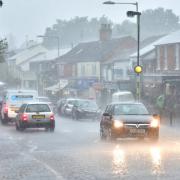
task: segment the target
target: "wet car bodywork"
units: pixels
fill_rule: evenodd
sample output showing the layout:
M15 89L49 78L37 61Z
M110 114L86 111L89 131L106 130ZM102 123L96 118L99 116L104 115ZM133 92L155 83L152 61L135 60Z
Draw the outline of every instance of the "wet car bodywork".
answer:
M55 120L54 115L51 109L47 103L34 102L32 103L23 104L20 108L20 110L16 113L18 113L16 117L16 130L22 131L27 128L46 128L47 130L54 131L55 127Z
M149 138L154 141L158 140L159 136L159 121L157 117L156 119L157 116L150 115L145 106L141 103L113 103L109 105L108 104L105 111L102 116L100 124L100 135L101 139L114 139L119 138L134 137ZM119 110L115 108L119 106ZM124 107L124 112L123 110Z
M76 103L73 108L72 113L72 118L77 120L78 119L95 119L93 120L99 119L99 118L101 114L101 112L99 108L98 107L98 106L94 100L92 100L80 99L76 101Z

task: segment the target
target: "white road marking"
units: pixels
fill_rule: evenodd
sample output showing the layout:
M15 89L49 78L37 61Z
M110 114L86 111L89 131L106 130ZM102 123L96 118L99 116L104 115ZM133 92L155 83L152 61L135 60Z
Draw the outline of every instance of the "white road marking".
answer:
M43 166L48 170L55 176L57 180L64 180L64 179L60 173L59 173L54 169L44 162L41 161L30 155L29 155L22 153L20 153L24 156L29 156L30 158Z

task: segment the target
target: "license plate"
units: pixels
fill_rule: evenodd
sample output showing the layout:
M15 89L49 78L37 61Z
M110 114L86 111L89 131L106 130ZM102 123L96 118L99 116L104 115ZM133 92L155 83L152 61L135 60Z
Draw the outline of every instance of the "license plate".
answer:
M20 108L12 107L11 106L11 111L18 111L19 109Z
M144 134L145 133L145 129L130 129L130 133L137 134Z
M44 119L45 117L45 115L32 115L32 118L35 119Z

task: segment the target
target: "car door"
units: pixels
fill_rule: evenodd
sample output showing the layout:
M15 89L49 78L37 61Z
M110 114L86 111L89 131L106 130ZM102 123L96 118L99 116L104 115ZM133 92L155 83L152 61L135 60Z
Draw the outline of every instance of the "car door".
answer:
M71 100L67 101L67 103L65 107L66 107L65 110L66 114L69 115L70 115L72 111L73 105L74 100Z

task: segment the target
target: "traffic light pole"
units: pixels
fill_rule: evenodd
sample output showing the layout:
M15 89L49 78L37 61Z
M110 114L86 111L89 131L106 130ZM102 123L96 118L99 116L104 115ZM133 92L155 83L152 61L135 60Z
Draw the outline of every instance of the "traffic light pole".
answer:
M137 66L141 65L140 64L140 15L137 15ZM140 83L141 77L140 73L137 73L137 100L140 101L141 97L141 90ZM138 5L137 7L137 13L138 11Z

